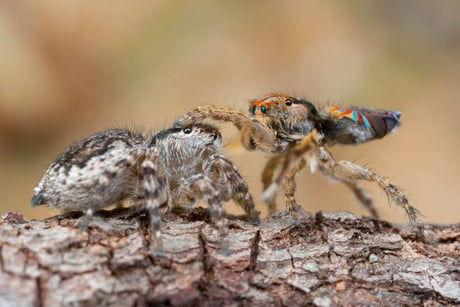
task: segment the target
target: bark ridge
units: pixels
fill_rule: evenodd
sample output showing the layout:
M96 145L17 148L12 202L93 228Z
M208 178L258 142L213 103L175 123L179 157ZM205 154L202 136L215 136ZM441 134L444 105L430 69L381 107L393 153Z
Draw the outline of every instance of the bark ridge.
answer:
M223 255L218 251L219 239L217 230L210 224L206 210L195 209L185 212L166 215L163 224L165 254L155 255L149 241L147 219L144 213L115 210L106 212L94 220L87 231L79 231L76 225L76 216L58 216L41 221L26 221L17 213L7 213L0 222L0 306L58 306L62 305L145 306L297 306L312 305L316 306L371 305L381 306L418 305L432 306L460 304L460 224L443 226L427 225L430 235L439 243L435 246L419 242L406 226L397 226L343 212L318 212L315 216L301 211L302 222L295 224L286 212L277 212L256 226L239 219L230 219L230 256Z

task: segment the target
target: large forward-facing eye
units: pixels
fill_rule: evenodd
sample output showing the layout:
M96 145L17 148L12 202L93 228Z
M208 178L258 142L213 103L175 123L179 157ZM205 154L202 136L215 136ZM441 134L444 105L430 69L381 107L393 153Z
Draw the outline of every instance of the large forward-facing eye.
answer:
M291 99L287 99L286 98L285 103L287 106L291 106L293 102L292 101Z
M186 134L190 134L192 132L192 128L189 127L185 127L183 130L184 133Z
M255 114L257 110L257 106L253 106L252 111L253 114Z
M263 106L262 105L260 109L262 113L265 113L267 111L267 107Z

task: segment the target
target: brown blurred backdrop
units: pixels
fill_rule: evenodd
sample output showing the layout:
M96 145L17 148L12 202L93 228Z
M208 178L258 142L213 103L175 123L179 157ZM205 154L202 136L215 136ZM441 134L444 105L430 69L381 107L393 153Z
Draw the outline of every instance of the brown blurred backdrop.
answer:
M246 111L248 99L275 91L281 91L306 98L315 102L397 109L403 112L403 126L394 134L382 140L355 147L332 147L335 158L355 160L393 178L393 182L405 188L412 203L423 212L425 221L443 223L460 221L460 164L458 159L460 147L460 3L455 1L230 1L65 1L1 1L0 9L0 215L10 210L22 212L29 218L41 218L58 212L45 208L30 209L29 203L34 187L51 161L73 141L96 131L115 126L136 127L141 130L156 130L167 127L179 115L192 107L204 104L224 105ZM343 185L328 183L323 176L304 171L299 178L299 202L310 211L325 210L346 210L361 214L366 214ZM249 153L231 146L227 150L246 177L256 198L260 198L261 186L260 175L266 156L260 153ZM403 212L388 204L384 194L372 185L366 184L385 219L398 222L406 221ZM225 140L230 144L238 136L234 128L226 125ZM259 210L265 209L259 200ZM279 208L284 208L280 198Z

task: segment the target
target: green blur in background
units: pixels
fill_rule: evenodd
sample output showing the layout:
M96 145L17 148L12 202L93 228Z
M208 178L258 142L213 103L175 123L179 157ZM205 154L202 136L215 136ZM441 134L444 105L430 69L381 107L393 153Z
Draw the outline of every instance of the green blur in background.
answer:
M397 132L379 141L352 147L332 147L336 159L354 160L392 178L392 182L404 188L412 204L421 210L427 222L450 223L459 221L460 164L458 159L460 147L460 2L452 1L214 1L53 1L2 1L0 8L0 215L11 210L22 212L28 218L42 218L59 212L44 207L31 210L29 203L33 190L50 162L75 140L109 127L127 127L151 133L170 126L174 119L192 107L204 104L222 105L246 111L249 99L273 92L281 92L306 98L317 104L352 105L401 110L403 125ZM304 170L298 178L298 202L310 212L347 210L361 215L366 213L344 185L328 183L323 176ZM256 199L260 200L261 186L260 176L267 156L260 152L245 152L238 144L238 132L232 127L224 124L224 134L228 153L247 180ZM364 184L370 190L383 219L396 222L407 222L403 211L389 204L384 194L372 184ZM228 204L227 211L237 212L236 206ZM278 208L284 209L283 199L279 197ZM265 212L265 206L258 200L258 209Z

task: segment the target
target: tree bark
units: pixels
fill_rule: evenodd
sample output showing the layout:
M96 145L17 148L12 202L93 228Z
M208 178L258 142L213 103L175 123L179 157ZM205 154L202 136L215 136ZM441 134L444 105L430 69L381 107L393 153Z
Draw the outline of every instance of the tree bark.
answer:
M342 212L338 213L319 212L314 216L302 211L300 223L295 224L286 212L277 212L256 226L235 218L231 218L229 238L231 254L227 256L220 253L218 232L210 223L206 210L196 209L165 216L163 225L164 255L156 255L152 248L146 214L128 209L103 212L93 220L87 231L80 231L76 225L78 215L58 216L41 221L25 220L18 213L7 213L0 222L0 306L57 306L64 305L87 306L101 305L128 306L300 306L308 305L325 306L347 306L454 305L460 303L460 225L426 225L429 235L437 241L437 246L417 241L409 226L399 226Z

